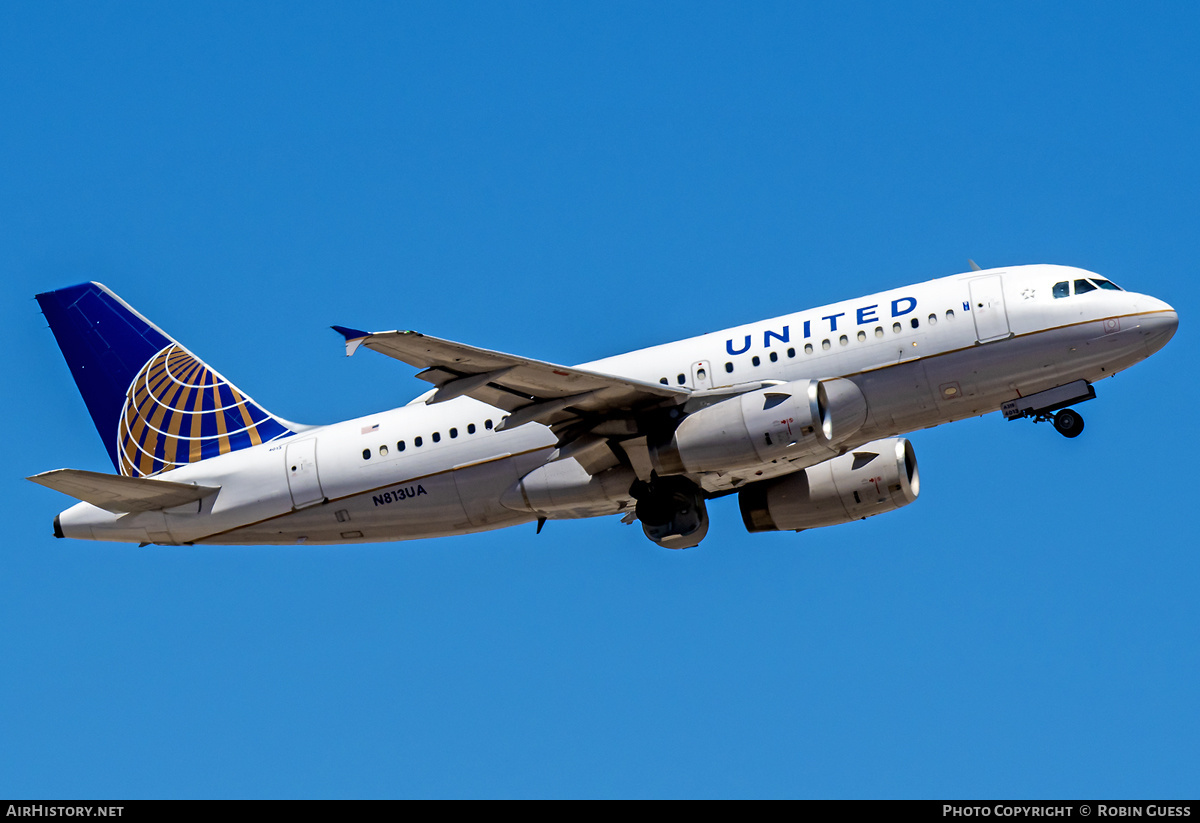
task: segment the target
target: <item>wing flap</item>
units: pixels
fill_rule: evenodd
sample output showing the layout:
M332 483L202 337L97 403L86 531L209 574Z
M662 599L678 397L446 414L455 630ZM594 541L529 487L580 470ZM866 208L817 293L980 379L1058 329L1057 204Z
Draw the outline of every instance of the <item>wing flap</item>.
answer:
M540 361L471 346L410 331L394 331L370 333L334 326L346 339L348 355L363 346L423 370L416 375L439 389L424 402L435 403L465 395L514 413L514 420L508 428L532 421L550 425L587 415L606 417L660 405L672 405L685 402L692 394L685 389Z
M114 513L136 513L170 508L196 502L218 491L220 487L200 486L148 478L128 477L74 469L59 469L32 476L26 479Z

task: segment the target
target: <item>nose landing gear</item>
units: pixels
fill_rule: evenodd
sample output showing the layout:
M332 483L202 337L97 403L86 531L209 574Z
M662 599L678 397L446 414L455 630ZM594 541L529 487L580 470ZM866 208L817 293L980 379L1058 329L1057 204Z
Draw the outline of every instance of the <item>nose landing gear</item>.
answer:
M1045 412L1027 415L1037 423L1049 421L1053 423L1055 430L1065 437L1074 438L1080 435L1084 428L1084 421L1081 415L1073 409L1066 408L1055 412Z
M1084 421L1081 415L1072 409L1067 409L1059 410L1053 417L1054 428L1063 436L1069 438L1073 438L1081 434L1084 428Z
M1001 408L1005 418L1010 421L1023 418L1032 418L1035 422L1052 421L1056 430L1067 438L1077 437L1084 430L1084 422L1081 414L1066 406L1095 398L1095 390L1086 380L1079 380L1053 389L1021 397L1004 403Z

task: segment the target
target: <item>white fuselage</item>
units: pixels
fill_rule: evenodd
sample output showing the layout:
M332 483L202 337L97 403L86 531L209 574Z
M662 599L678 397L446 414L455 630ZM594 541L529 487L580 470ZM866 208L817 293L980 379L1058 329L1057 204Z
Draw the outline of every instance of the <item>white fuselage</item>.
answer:
M868 419L848 446L998 410L1005 401L1079 380L1097 381L1141 361L1167 343L1178 324L1174 309L1156 298L1130 292L1098 289L1084 294L1054 297L1055 283L1097 276L1076 268L1036 265L960 274L583 364L582 368L702 392L760 387L765 383L843 377L855 382L867 400ZM403 407L331 425L307 428L291 437L187 465L159 475L161 479L221 487L217 494L179 509L118 515L82 502L59 516L64 536L106 540L169 543L328 543L405 540L487 530L548 517L573 517L620 512L633 502L619 484L585 506L514 504L513 487L556 455L556 437L547 427L532 423L497 433L504 411L466 397L430 406L419 399ZM717 493L751 482L799 470L809 464L782 461L738 471L707 473L697 479L706 491Z

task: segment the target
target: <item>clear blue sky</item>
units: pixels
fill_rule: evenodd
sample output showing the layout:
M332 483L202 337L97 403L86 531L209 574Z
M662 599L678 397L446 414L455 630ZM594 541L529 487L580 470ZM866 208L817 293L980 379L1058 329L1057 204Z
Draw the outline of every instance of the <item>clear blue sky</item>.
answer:
M1195 797L1200 791L1200 547L1195 536L1197 244L1200 204L1200 7L1193 3L710 4L706 3L311 4L39 3L0 7L0 261L3 319L6 539L0 542L0 796L640 796ZM400 404L425 388L405 365L365 352L347 361L331 323L371 329L407 328L558 362L577 362L963 270L969 257L986 266L1047 262L1084 266L1176 305L1182 327L1164 352L1098 387L1081 439L991 416L912 434L924 481L916 504L869 521L799 534L747 536L732 498L712 504L713 530L699 549L669 553L613 518L449 539L352 547L150 548L53 540L50 521L70 500L22 478L54 467L112 469L32 295L86 279L104 282L278 415L324 423Z

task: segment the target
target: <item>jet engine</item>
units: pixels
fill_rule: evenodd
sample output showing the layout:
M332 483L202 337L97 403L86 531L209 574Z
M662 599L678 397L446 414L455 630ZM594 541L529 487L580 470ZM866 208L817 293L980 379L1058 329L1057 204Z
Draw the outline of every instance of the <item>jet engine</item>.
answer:
M667 442L652 445L650 454L659 475L722 471L774 461L836 454L838 445L858 431L867 419L867 402L860 389L849 379L834 379L796 381L749 392L689 414L676 428Z
M738 494L744 525L751 532L801 530L845 523L897 509L914 501L919 493L919 475L914 451L909 441L903 438L891 438L871 442L843 455L796 473L750 486Z

